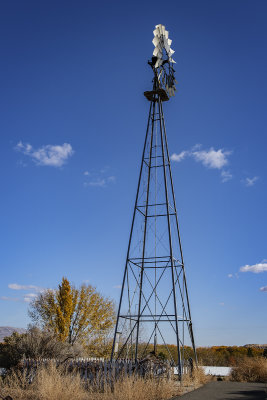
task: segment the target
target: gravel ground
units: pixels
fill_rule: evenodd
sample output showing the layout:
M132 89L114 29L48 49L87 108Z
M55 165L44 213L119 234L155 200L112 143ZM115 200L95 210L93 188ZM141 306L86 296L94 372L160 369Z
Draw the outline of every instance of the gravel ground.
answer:
M238 399L257 400L267 400L267 384L261 383L253 383L231 382L219 382L211 382L198 389L184 395L176 398L176 400L234 400Z

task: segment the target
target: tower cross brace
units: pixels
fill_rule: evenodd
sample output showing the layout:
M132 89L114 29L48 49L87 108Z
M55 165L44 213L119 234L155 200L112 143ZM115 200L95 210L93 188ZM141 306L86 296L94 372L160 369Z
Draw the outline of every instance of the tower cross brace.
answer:
M165 349L168 357L173 365L177 366L181 378L187 360L191 355L197 361L189 299L174 190L163 108L163 102L169 99L165 90L161 88L157 71L150 63L154 72L153 90L144 93L150 104L145 140L142 157L126 259L111 356L111 360L121 358L127 358L137 362L152 350L156 356L159 346ZM170 343L176 345L174 352ZM190 345L191 353L187 355Z

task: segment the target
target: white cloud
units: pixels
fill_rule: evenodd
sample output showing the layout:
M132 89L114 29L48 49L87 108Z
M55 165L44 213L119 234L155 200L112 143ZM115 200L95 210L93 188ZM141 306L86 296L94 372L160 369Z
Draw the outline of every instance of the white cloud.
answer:
M105 187L106 185L106 179L95 179L97 180L93 180L88 182L84 182L84 185L85 187L90 186L101 187Z
M212 147L209 149L201 150L201 146L202 145L198 144L194 146L190 151L184 150L179 153L180 154L174 153L170 157L172 161L176 162L180 162L187 157L193 158L196 162L200 162L204 166L210 169L216 169L221 170L221 177L223 183L229 181L233 177L230 171L223 169L229 162L228 157L232 152L221 149L216 150Z
M232 278L233 276L233 274L228 274L228 276L227 274L228 278Z
M232 179L233 175L228 171L224 170L221 171L222 182L224 183Z
M240 268L240 271L243 272L248 272L257 273L266 272L267 270L267 264L266 262L262 262L254 265L246 265Z
M37 294L35 293L29 293L25 295L24 296L23 301L28 303L29 302L30 302L37 297Z
M252 178L248 178L248 176L245 180L245 184L247 187L254 186L256 182L259 178L260 177L256 176Z
M12 301L17 302L21 301L21 299L12 297L2 296L1 295L0 299L6 301Z
M220 302L219 304L220 306L224 306L226 304L224 302Z
M108 186L108 185L116 182L116 177L113 175L109 175L108 172L110 168L111 167L104 167L99 171L95 171L89 172L91 171L86 171L83 173L87 178L89 180L84 181L83 185L85 186L83 187L99 187L104 188Z
M232 153L228 151L224 151L223 149L215 150L212 148L208 149L210 150L201 150L192 152L192 155L197 162L201 162L202 164L208 168L217 169L221 169L226 165L228 164L228 160L227 157Z
M40 292L45 289L38 286L32 285L22 285L15 283L10 283L12 284L8 284L8 286L10 289L17 290L35 290L36 292Z
M116 181L116 177L114 176L109 176L107 179L108 182L115 182Z
M260 291L267 292L267 286L263 286L265 287L261 287L260 290Z
M25 144L20 141L16 146L15 150L19 151L33 159L36 164L42 166L47 166L60 167L65 164L68 158L72 156L74 152L71 145L69 143L65 143L62 145L45 145L35 150L31 145L27 143Z
M178 154L174 153L172 154L170 158L172 161L179 162L183 160L188 154L191 154L187 151L182 151L182 152Z

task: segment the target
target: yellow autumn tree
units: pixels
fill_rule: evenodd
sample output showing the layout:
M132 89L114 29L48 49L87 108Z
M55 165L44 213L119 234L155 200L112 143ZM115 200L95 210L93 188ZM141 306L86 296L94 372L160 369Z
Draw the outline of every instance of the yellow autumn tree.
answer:
M37 298L32 301L30 305L29 314L34 323L55 333L61 341L67 341L71 344L78 342L87 342L98 337L100 338L107 334L114 324L115 316L114 303L109 299L97 292L95 286L83 284L78 288L68 282L67 278L63 277L61 283L56 290L46 290L40 293Z

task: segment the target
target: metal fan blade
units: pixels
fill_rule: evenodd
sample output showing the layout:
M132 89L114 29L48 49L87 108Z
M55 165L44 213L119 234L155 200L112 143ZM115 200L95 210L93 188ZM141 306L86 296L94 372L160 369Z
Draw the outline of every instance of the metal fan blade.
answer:
M159 44L160 41L158 37L154 37L153 41L152 39L152 43L153 43L155 47Z
M172 40L170 39L168 39L168 45L171 46Z
M168 38L169 32L166 30L165 31L165 35L164 35L167 40Z
M168 41L164 36L163 40L164 46L167 52L169 51L170 47L168 43Z
M170 53L171 55L175 53L175 51L170 48Z
M155 27L159 30L159 31L162 36L163 32L163 26L160 24ZM165 27L164 28L165 30Z
M157 61L156 60L155 68L157 68L162 65L163 62L159 57Z
M155 29L153 32L154 36L157 37L158 36L159 38L160 34L158 29Z

